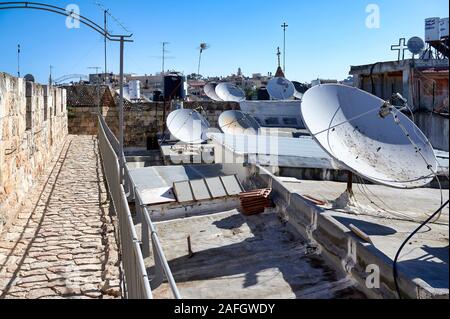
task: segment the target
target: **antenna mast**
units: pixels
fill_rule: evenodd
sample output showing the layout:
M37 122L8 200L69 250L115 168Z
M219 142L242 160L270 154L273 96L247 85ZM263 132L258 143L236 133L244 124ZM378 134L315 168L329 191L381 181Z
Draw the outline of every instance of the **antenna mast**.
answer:
M284 74L286 71L286 66L285 61L286 63L286 30L288 26L285 22L281 26L283 29L284 38L283 43L283 68Z
M200 73L201 59L203 51L209 48L209 45L206 43L201 43L199 48L200 52L199 56L198 69L197 75L200 79Z
M281 57L280 47L277 47L277 55L276 53L278 60L278 67L281 67L280 55Z
M53 67L51 64L49 68L50 69L49 78L49 85L51 86L53 82L52 77L52 71Z
M18 44L17 51L17 68L18 72L17 72L19 79L20 77L20 58L21 48L20 44Z
M107 68L107 39L106 34L105 32L104 43L104 83L106 86ZM108 10L104 10L104 29L107 30L107 18Z
M165 53L169 52L165 50L166 46L167 45L171 43L167 42L162 42L162 76L165 72Z

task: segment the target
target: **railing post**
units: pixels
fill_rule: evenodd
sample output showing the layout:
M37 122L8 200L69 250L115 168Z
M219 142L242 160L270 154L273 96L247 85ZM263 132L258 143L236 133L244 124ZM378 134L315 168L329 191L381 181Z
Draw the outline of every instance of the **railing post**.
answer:
M150 233L149 224L148 224L146 215L148 215L147 209L143 206L141 202L139 196L140 215L141 221L142 222L141 227L142 239L141 237L142 245L142 249L143 257L145 258L150 257L151 253L150 248Z
M164 281L164 267L160 257L159 254L158 250L155 243L154 237L155 233L151 235L152 239L152 245L154 261L154 276L151 281L150 283L151 287L153 290L159 287Z

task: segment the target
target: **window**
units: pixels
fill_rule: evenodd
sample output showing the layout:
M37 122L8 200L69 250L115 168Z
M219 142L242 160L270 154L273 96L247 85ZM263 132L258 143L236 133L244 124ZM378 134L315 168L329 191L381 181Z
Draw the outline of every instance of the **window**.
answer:
M266 118L265 121L266 125L272 125L270 126L279 125L279 119L274 117L270 117L272 118Z
M285 125L298 126L298 122L296 118L283 118L283 122Z

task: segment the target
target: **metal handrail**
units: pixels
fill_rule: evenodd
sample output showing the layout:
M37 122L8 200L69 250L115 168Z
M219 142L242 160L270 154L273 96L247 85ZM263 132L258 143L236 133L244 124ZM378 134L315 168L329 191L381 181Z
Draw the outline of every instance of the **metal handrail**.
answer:
M153 299L152 288L154 289L164 282L164 274L172 290L173 296L177 299L182 299L176 284L163 250L154 224L151 219L147 209L145 208L127 167L124 168L124 184L120 184L120 172L118 154L118 143L117 139L107 125L102 116L99 116L98 124L99 126L99 146L106 178L108 185L108 190L112 199L112 203L118 217L119 228L120 248L122 255L122 264L124 269L125 295L127 298L138 299ZM136 205L137 217L142 221L142 249L141 243L138 238L128 203L128 199L135 199ZM149 280L146 267L143 259L150 256L150 242L152 245L153 258L155 263L155 273L153 279Z
M118 157L112 145L115 141L109 139L104 121L99 118L98 124L99 128L98 133L99 147L106 179L108 186L108 191L111 197L111 201L118 218L119 245L122 258L124 286L124 294L126 298L133 299L152 299L153 297L140 245L130 211L126 194L123 186L120 182L120 170Z
M151 219L150 215L141 198L139 192L135 189L135 198L136 208L139 208L140 218L142 222L142 246L144 256L150 256L150 249L149 244L151 239L152 243L155 267L155 278L153 278L154 286L159 286L159 284L163 282L163 274L165 275L170 286L175 299L182 299L171 270L162 248L156 228ZM131 175L130 180L132 181Z

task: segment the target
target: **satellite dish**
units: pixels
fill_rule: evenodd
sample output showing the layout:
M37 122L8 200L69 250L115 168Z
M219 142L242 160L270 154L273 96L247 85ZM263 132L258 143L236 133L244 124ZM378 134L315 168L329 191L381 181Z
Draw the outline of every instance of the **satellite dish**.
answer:
M419 37L413 37L409 39L407 43L407 46L410 52L415 55L420 54L425 48L425 42Z
M167 126L171 134L176 138L183 142L190 144L199 144L203 142L207 139L206 135L206 131L210 126L206 119L199 113L197 111L188 109L180 109L174 111L170 113L167 119Z
M222 113L219 118L218 123L220 128L225 134L236 135L257 135L260 128L260 126L256 119L250 115L241 111L230 110Z
M298 99L302 99L304 94L308 89L308 87L306 85L296 81L292 81L292 85L293 84L295 89L294 96L295 97Z
M25 81L30 82L35 82L35 80L34 76L30 74L26 74L24 77Z
M218 83L212 82L205 84L204 90L205 94L211 99L215 101L224 101L218 97L215 90Z
M241 89L231 83L225 82L217 85L215 90L218 97L224 101L239 102L241 102L245 100L245 94Z
M280 77L275 77L268 82L267 89L270 95L273 99L279 100L283 100L288 99L294 96L295 90L295 88L293 84L288 80L284 78Z
M384 118L379 115L380 108L384 105L385 101L364 91L348 86L336 84L317 85L310 89L304 94L301 111L305 124L310 132L322 148L345 167L371 181L397 188L415 188L424 186L433 180L434 176L430 169L437 170L437 161L432 147L425 136L413 122L400 112L394 110L401 124L396 123L392 114ZM409 132L410 138L420 150L420 154L403 131L402 126Z

